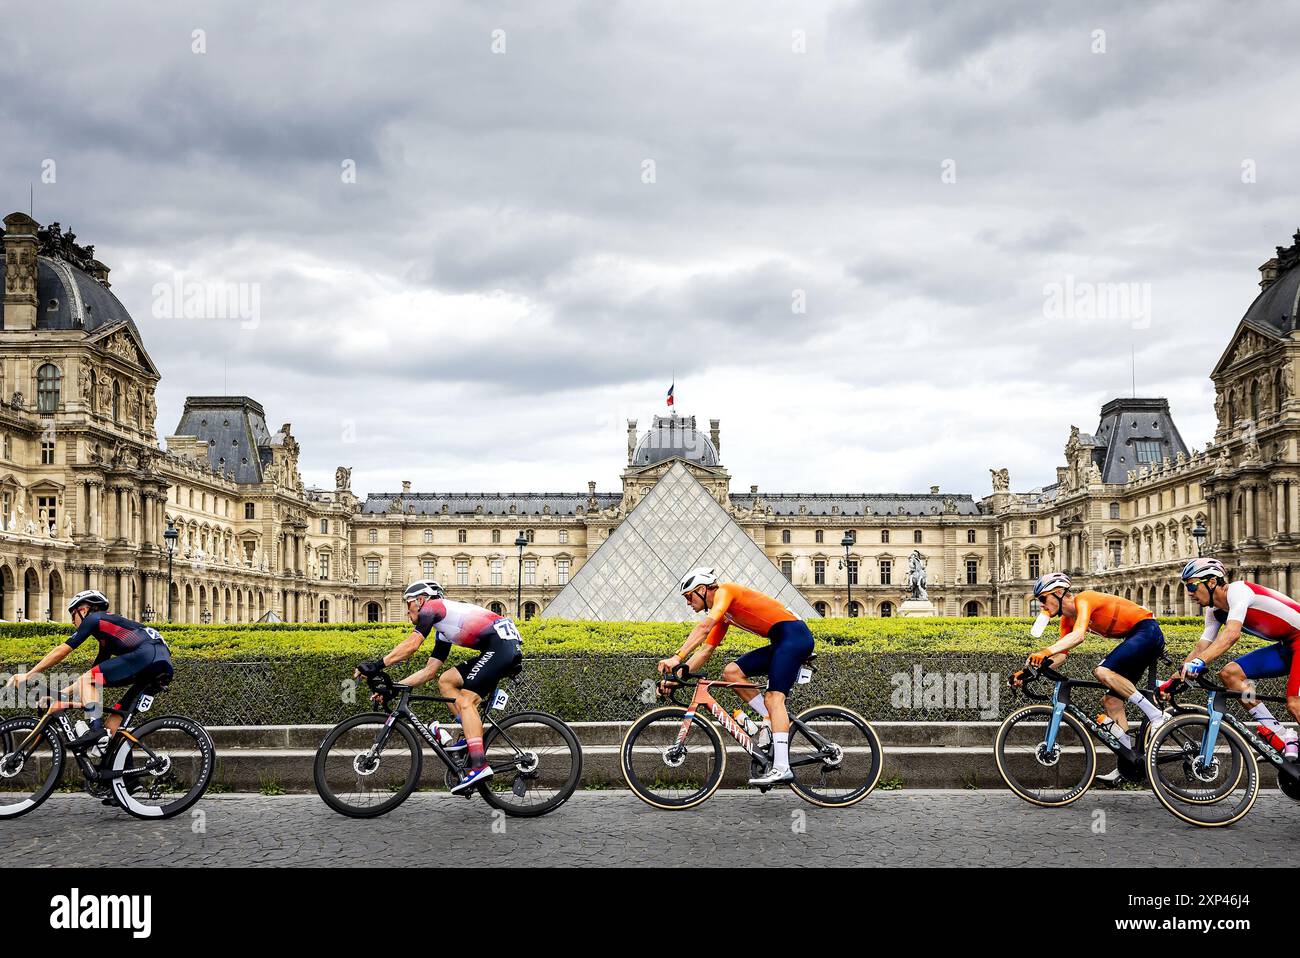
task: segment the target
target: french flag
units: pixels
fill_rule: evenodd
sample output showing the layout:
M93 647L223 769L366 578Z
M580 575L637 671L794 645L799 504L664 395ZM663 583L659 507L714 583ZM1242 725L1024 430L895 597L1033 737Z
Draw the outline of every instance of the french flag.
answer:
M674 397L675 381L670 387L667 394L666 402L669 407L674 406Z

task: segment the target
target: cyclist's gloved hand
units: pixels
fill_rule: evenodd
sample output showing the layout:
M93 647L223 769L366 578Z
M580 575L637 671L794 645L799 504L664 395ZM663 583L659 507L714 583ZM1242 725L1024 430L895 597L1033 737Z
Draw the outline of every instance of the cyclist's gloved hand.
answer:
M1168 698L1175 686L1180 685L1182 681L1178 675L1174 675L1162 683L1158 684L1157 689L1158 694L1164 698Z
M1013 673L1008 678L1008 684L1010 687L1017 688L1024 684L1024 682L1027 670L1021 669Z
M360 662L355 669L363 676L368 678L376 675L383 670L384 666L382 659L374 659Z
M1035 652L1030 655L1027 660L1029 665L1034 668L1040 667L1046 659L1050 658L1053 654L1050 649L1046 648Z
M1201 674L1206 669L1206 664L1201 658L1195 658L1185 662L1182 673L1185 677L1193 678Z

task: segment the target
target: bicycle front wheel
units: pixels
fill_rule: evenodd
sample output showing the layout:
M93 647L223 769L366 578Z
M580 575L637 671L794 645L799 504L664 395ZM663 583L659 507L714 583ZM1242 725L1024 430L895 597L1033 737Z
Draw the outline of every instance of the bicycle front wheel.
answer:
M582 770L582 751L576 736L568 725L555 716L539 712L521 712L506 717L489 728L484 743L486 761L493 768L493 776L479 792L488 804L516 817L538 816L556 809L572 795L580 781Z
M0 722L0 818L15 818L33 810L49 797L61 778L65 760L63 743L48 724L34 739L33 733L39 721L31 717L19 717Z
M1237 732L1226 724L1220 725L1209 762L1203 759L1202 750L1211 723L1207 715L1185 714L1169 720L1153 736L1146 757L1149 780L1157 798L1166 809L1183 821L1204 827L1222 827L1240 820L1251 810L1259 792L1259 771L1249 746Z
M1063 713L1052 748L1047 748L1046 737L1053 710L1049 705L1029 705L1011 714L1000 726L995 741L995 758L1001 776L1012 792L1029 803L1043 807L1061 807L1074 802L1088 791L1095 777L1097 762L1095 748L1087 731L1073 716Z
M865 798L878 783L883 768L883 751L878 735L866 719L851 710L834 706L820 706L808 709L795 718L790 729L789 744L790 767L795 777L789 787L802 798L818 806L839 808L852 806Z
M719 732L699 715L690 715L684 707L668 706L647 712L631 726L622 744L620 758L623 773L628 786L637 797L653 807L670 810L681 810L697 806L709 798L719 787L726 768L726 752Z
M215 748L206 730L196 722L183 716L160 716L131 731L134 741L123 736L110 764L111 770L123 773L112 781L113 796L123 809L136 818L169 818L186 810L201 798L210 783L216 759Z
M422 768L422 754L419 740L403 719L395 719L389 727L390 716L384 713L366 713L346 720L331 730L316 753L313 770L316 791L330 808L348 817L369 818L387 813L405 801L416 789Z

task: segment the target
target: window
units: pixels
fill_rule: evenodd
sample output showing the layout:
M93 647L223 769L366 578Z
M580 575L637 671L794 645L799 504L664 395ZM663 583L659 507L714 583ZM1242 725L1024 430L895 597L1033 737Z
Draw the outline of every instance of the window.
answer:
M781 540L782 544L791 544L791 533L789 529L781 531Z
M882 603L881 602L879 613L881 617L892 617L894 610L893 603L887 601Z
M814 608L818 615L822 617L828 616L829 610L827 603L819 601L814 604Z
M529 530L524 530L521 534L525 537L526 541L530 544L534 543L535 534L535 530L531 529L527 529Z
M1029 522L1029 535L1036 535L1038 532L1038 524L1037 520L1030 519Z
M367 604L366 608L367 622L379 622L379 604L372 602Z
M793 563L791 559L786 558L780 561L780 567L782 575L789 581L792 581L792 569Z
M329 535L329 520L324 518L320 519L320 535Z
M48 497L42 496L37 498L38 513L38 517L42 517L42 521L47 529L56 527L57 521L57 497Z
M380 560L376 559L366 559L367 575L367 583L370 585L379 585Z
M490 603L488 607L493 613L501 616L505 616L505 608L502 603L494 601Z
M491 532L491 542L494 544L500 544L501 540L501 529L493 529Z
M436 578L436 560L432 559L424 559L422 562L422 575L425 580Z
M1036 552L1030 552L1027 557L1028 574L1029 578L1036 580L1041 576L1041 569L1040 554Z
M536 616L538 609L536 603L530 601L524 604L524 618L526 621L531 619Z
M536 584L536 579L537 561L533 559L526 559L523 564L524 584L532 586Z
M254 520L256 516L255 511L255 504L250 502L245 504L244 511L245 520Z
M1161 443L1157 440L1136 440L1134 446L1136 461L1140 464L1158 462L1161 458Z
M914 540L913 540L915 544L921 544L923 540L922 539L922 530L915 530L914 533Z
M974 559L968 559L966 562L966 584L973 585L978 583L978 561Z
M968 617L975 617L979 615L979 605L976 601L967 602L964 608L964 614Z
M824 531L819 529L815 531L815 542L818 544L824 544Z
M494 586L502 585L503 579L503 560L499 558L495 558L490 561L490 584Z
M569 579L570 560L566 559L557 559L557 583L561 585L567 584Z
M856 559L849 559L847 566L847 571L848 583L854 585L859 584L859 561Z
M892 560L882 559L879 564L880 580L880 585L890 585L892 582Z
M328 580L330 577L330 554L326 552L319 553L319 578L322 580Z
M369 529L368 532L368 542L371 544L376 544L378 541L378 533L377 529Z
M461 586L465 586L469 584L469 561L464 559L456 560L456 568L457 584Z
M860 606L858 602L854 601L848 604L848 616L856 618L860 616Z
M39 368L37 374L37 412L51 414L57 411L60 399L61 372L55 365L47 363ZM114 395L116 405L116 391Z
M1111 502L1109 509L1109 515L1112 520L1117 520L1121 518L1120 503L1116 502Z
M7 460L12 460L12 441L10 435L6 434L3 437L3 458Z
M824 585L826 581L826 560L818 559L814 561L814 584L819 585Z
M977 537L976 530L971 529L967 531L967 540L968 544L975 544L977 541Z
M559 543L563 544L567 544L569 541L569 534L568 530L559 530L558 537L559 535Z
M41 465L53 465L55 461L55 443L52 441L43 441L41 444Z
M324 623L329 623L329 604L328 600L321 600L319 604L319 622Z
M433 529L425 529L423 532L423 542L426 544L431 544L434 540Z
M468 534L466 529L459 529L457 532L457 540L459 544L463 544L467 543Z
M1118 567L1122 565L1123 547L1123 543L1121 539L1110 539L1107 544L1110 554L1111 567Z
M856 544L857 539L857 535L856 530L845 530L844 536L849 539L850 543Z
M890 541L890 533L888 529L883 529L881 533L881 544L888 544Z

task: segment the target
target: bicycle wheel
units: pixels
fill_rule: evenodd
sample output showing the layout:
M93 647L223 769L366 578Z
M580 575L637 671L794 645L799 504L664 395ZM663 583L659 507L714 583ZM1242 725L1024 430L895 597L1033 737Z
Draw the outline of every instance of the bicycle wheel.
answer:
M160 716L130 731L134 741L121 736L109 768L125 773L112 781L112 794L120 806L136 818L169 818L186 810L201 798L210 783L216 759L215 748L206 730L191 719L181 716Z
M1095 748L1089 734L1078 720L1067 713L1062 715L1053 750L1045 749L1048 725L1053 713L1052 706L1036 704L1024 707L1008 716L998 730L995 741L995 757L1001 777L1013 793L1029 803L1043 807L1062 807L1075 801L1088 791L1096 774L1097 761Z
M834 706L818 706L806 710L795 718L791 726L789 740L790 767L796 778L790 784L791 789L803 799L817 806L839 808L848 807L861 801L875 788L883 768L883 750L877 733L864 718L851 710Z
M726 768L726 752L718 730L698 715L690 716L685 708L670 706L649 711L633 724L623 741L620 754L621 767L628 786L639 799L657 808L675 810L691 808L707 800L719 787ZM686 725L686 737L678 743L682 727Z
M506 717L488 728L484 741L485 756L494 776L481 787L480 793L488 804L512 816L523 817L539 816L557 808L573 794L581 778L582 752L578 740L570 727L557 717L542 712L521 712Z
M1199 755L1210 724L1207 716L1187 714L1173 718L1156 732L1147 753L1148 775L1157 798L1173 815L1186 822L1204 827L1220 827L1232 824L1245 816L1253 806L1259 791L1259 771L1249 746L1236 731L1226 724L1220 724L1211 763L1203 763ZM1189 801L1179 793L1196 790L1193 783L1201 783L1203 791L1196 801ZM1234 770L1240 768L1241 775L1234 777ZM1178 788L1170 787L1169 782L1177 782Z
M28 748L20 750L38 724L38 719L31 717L17 717L0 723L0 818L15 818L33 810L49 797L61 778L65 761L65 750L62 742L48 724Z
M404 719L398 718L389 726L391 716L384 713L365 713L346 720L331 730L316 753L313 770L316 790L328 806L341 814L356 818L369 818L385 814L400 805L417 788L422 766L421 744Z

